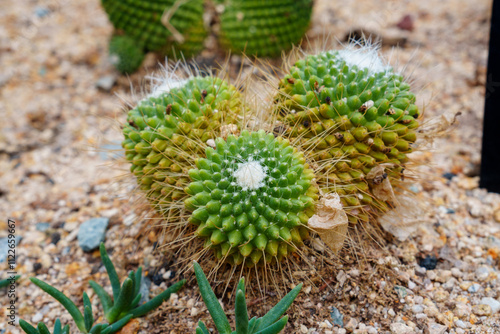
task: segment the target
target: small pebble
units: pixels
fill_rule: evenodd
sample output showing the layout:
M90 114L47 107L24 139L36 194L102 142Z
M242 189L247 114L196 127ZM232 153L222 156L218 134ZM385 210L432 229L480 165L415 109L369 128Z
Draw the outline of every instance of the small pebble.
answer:
M112 88L114 85L116 81L116 77L113 75L109 75L100 78L96 81L95 86L100 89L104 91L109 92Z
M480 304L472 307L472 311L475 315L482 316L488 316L492 314L492 309L490 305L484 304Z
M400 323L392 323L390 326L391 333L394 334L413 334L414 332L412 328L404 324Z
M428 270L431 270L436 269L437 261L437 259L435 255L427 255L426 257L419 259L418 264L419 266L423 267Z
M9 244L10 246L12 244L8 242L8 237L3 237L5 238L0 238L0 263L5 262L7 258L9 248ZM17 246L21 240L22 238L20 235L16 234L15 235L15 243L13 243Z
M98 248L101 242L103 242L105 238L105 233L109 222L109 218L94 218L89 220L88 220L81 224L77 236L79 245L82 250L86 252L89 252Z
M400 299L401 298L405 298L407 295L408 294L406 288L402 286L398 286L398 285L394 287L394 288Z
M337 308L332 306L330 314L333 321L333 324L343 327L343 317L344 317Z
M481 287L479 284L475 283L471 285L471 286L466 290L471 293L475 293L479 291Z
M500 312L500 302L497 300L493 298L489 297L486 297L481 299L481 304L484 304L490 306L492 314L497 313L499 310Z
M139 291L141 295L141 299L139 303L139 305L143 305L141 304L148 302L150 299L149 294L151 283L151 281L149 277L145 276L143 276L141 282Z
M448 328L447 326L436 323L432 323L430 324L429 325L429 333L432 334L444 334L447 332Z
M37 223L36 226L36 230L41 232L45 232L46 231L50 228L50 223L46 222L40 222L42 223Z
M422 305L414 305L412 308L412 312L416 314L418 313L422 313L424 309Z

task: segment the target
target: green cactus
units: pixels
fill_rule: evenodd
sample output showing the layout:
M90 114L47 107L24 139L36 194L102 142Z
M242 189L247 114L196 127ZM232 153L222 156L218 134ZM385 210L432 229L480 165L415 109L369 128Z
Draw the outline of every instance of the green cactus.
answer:
M236 124L241 108L241 102L240 95L236 88L220 78L210 76L206 77L194 77L185 81L178 81L170 84L171 88L164 91L160 87L149 97L143 100L128 113L128 125L123 128L125 139L122 144L125 150L127 160L132 163L131 170L136 176L141 189L146 193L148 198L159 212L172 209L172 203L182 200L186 195L183 189L189 181L188 170L192 168L194 159L204 153L204 147L209 139L214 139L220 135L221 125L226 124Z
M113 64L119 72L126 74L135 72L140 66L143 62L144 56L143 48L133 39L127 36L120 36L116 35L111 38L109 46L109 51L111 60Z
M235 315L236 331L232 331L228 320L204 273L199 264L195 262L194 269L196 277L202 297L213 319L219 333L224 334L265 334L275 334L281 332L288 322L288 316L279 319L288 309L298 295L302 287L302 283L298 285L293 289L282 299L263 317L248 319L248 314L245 296L245 283L244 278L241 278L236 290L235 307ZM199 321L195 334L209 334L210 332L203 322Z
M102 5L108 15L109 19L118 33L127 36L130 40L135 42L136 48L142 50L142 52L153 51L170 56L183 57L190 57L199 53L203 47L203 42L207 34L203 21L203 15L204 7L203 0L159 0L155 1L117 0L101 0ZM167 18L168 23L162 22L162 17Z
M300 42L308 28L311 16L313 1L309 0L226 0L224 3L225 9L220 18L220 32L222 45L235 52L244 52L248 55L268 56L272 57L279 56L282 51L288 50L295 44Z
M276 138L271 134L266 134L263 130L251 133L244 130L239 137L228 136L227 140L216 139L216 149L206 148L206 159L198 159L196 163L197 169L190 169L189 174L192 181L185 190L190 196L185 201L186 209L193 211L189 221L198 226L196 235L206 239L206 246L214 249L218 258L224 258L237 266L243 262L250 267L265 262L270 263L274 260L280 261L299 246L308 233L306 226L308 220L314 213L314 204L318 197L317 190L312 184L313 172L308 167L302 154L280 137Z
M362 49L325 52L297 61L280 82L275 107L275 115L284 126L286 135L290 137L293 144L308 153L308 157L317 164L318 184L326 192L334 192L338 193L352 223L369 220L370 216L376 216L392 207L390 201L378 198L373 193L373 189L384 179L388 177L393 187L400 185L408 153L412 152L412 144L417 138L418 119L420 114L415 102L415 96L410 90L410 85L390 67L384 65L375 48ZM385 163L389 163L385 169L385 173L373 181L366 178L372 169Z

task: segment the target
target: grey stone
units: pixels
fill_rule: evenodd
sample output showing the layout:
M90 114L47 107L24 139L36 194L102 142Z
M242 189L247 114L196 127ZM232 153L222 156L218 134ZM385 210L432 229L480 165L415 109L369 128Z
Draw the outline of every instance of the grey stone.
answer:
M50 13L50 9L49 9L45 7L39 7L41 6L37 7L36 6L34 13L35 11L35 15L39 18L42 18L48 16Z
M14 245L17 246L21 240L23 238L22 237L18 235L14 235L14 238L11 238L10 240L15 240L14 242L10 241L10 242L8 237L0 238L0 263L7 261L10 249L15 249L10 245ZM17 260L17 255L14 251L16 258Z
M36 226L36 230L41 231L39 232L44 232L48 230L50 228L50 224L46 222L40 222L42 223L37 223Z
M143 305L142 304L147 302L150 300L149 295L150 288L151 284L151 280L146 275L146 278L143 274L141 282L139 292L141 295L141 299L139 303L139 305Z
M400 323L392 323L390 326L391 333L394 334L413 334L415 333L412 328L404 324Z
M398 285L394 287L394 288L400 299L401 298L405 298L407 295L408 294L406 288L402 286L398 286Z
M344 317L337 308L332 306L330 314L334 324L337 325L341 327L343 327L344 323L343 322L343 317Z
M116 81L116 77L113 75L107 75L109 76L104 76L98 79L95 84L96 87L105 91L109 92L112 88L114 85Z
M84 252L89 252L98 248L101 242L103 242L105 238L105 233L109 222L109 218L95 218L88 220L81 224L77 236L79 245Z
M478 292L481 287L479 284L475 283L473 284L468 288L468 292L473 293L474 293Z
M447 326L436 323L433 323L429 324L429 334L444 334L447 332L448 328Z

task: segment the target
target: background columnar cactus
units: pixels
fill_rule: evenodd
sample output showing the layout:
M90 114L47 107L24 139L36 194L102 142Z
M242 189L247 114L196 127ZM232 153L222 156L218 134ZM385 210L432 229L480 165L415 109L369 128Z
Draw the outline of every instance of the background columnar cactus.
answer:
M204 7L203 0L160 0L156 1L116 0L101 0L104 9L118 34L122 34L128 37L142 52L155 51L163 54L190 57L197 54L203 47L203 42L207 34L203 21L203 15ZM125 52L117 55L121 62L125 62L129 54ZM128 72L132 72L137 69L140 63L134 62L135 68L127 67ZM129 51L131 47L118 49L122 51ZM123 70L118 66L119 71ZM119 51L115 47L115 52Z
M417 137L416 130L419 126L418 118L420 114L415 102L415 96L403 77L384 64L373 47L333 51L310 56L296 62L280 82L275 107L275 113L287 136L291 138L292 144L309 153L308 157L317 164L318 183L325 192L335 192L339 194L351 222L366 221L371 217L386 211L391 207L391 199L374 196L374 189L388 177L394 188L400 184L411 147ZM382 169L380 173L369 173L377 166Z
M218 258L227 258L231 263L238 264L244 263L250 266L265 262L270 263L275 259L280 261L302 243L302 239L307 236L307 221L314 213L314 204L317 198L317 189L312 185L313 173L308 167L302 154L289 145L288 141L261 131L251 133L243 131L239 137L229 136L226 141L220 138L216 139L216 149L206 148L206 158L196 160L197 169L188 171L192 181L185 190L190 196L185 202L186 208L193 212L190 218L191 223L198 225L196 235L206 239L206 245L215 249Z
M128 112L128 123L123 130L125 138L122 145L125 149L126 159L132 163L131 170L137 178L141 190L145 191L148 198L158 211L169 210L173 207L173 203L180 200L186 196L183 189L189 181L188 170L194 166L194 159L204 153L206 142L221 135L221 125L235 124L242 107L240 95L236 88L220 78L208 76L206 77L195 77L182 81L171 82L159 87L148 97L139 102L137 106Z
M244 52L249 55L268 56L279 56L283 50L287 50L299 42L307 30L310 22L313 0L224 0L225 9L221 16L221 42L227 48L236 52Z

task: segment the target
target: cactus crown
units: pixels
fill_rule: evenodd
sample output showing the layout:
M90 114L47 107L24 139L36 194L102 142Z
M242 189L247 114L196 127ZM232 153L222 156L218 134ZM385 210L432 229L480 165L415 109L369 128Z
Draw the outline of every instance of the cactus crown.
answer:
M206 159L198 159L196 163L197 168L189 171L189 175L192 181L185 190L190 196L185 202L186 208L193 211L190 222L199 226L195 234L206 239L208 246L215 248L218 258L227 257L231 262L239 264L246 260L247 265L251 266L263 261L270 262L275 258L281 260L296 245L301 244L302 238L306 233L304 225L310 216L317 196L315 187L312 186L313 172L308 167L302 154L289 145L288 141L262 131L250 133L244 130L239 137L229 135L226 141L219 137L215 142L216 148L206 148Z

